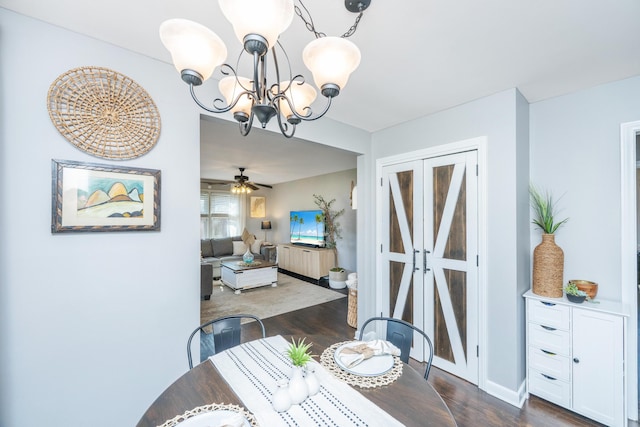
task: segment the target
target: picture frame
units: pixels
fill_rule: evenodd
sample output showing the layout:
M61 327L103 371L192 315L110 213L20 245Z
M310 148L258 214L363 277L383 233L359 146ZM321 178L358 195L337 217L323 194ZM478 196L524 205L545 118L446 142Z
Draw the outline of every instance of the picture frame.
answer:
M52 159L52 214L51 233L74 232L141 231L160 231L160 214L161 170L117 166Z
M262 218L266 217L266 198L259 196L252 196L250 199L250 216L253 218Z

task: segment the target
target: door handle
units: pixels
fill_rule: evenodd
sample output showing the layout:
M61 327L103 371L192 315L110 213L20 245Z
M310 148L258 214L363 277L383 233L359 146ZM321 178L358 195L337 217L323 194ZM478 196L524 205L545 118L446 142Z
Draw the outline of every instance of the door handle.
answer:
M416 254L420 252L419 250L415 250L414 248L413 255L413 269L414 271L418 271L419 269L420 268L416 267Z
M427 255L428 254L431 252L425 249L423 251L423 270L425 274L428 271L430 271L430 268L428 268Z

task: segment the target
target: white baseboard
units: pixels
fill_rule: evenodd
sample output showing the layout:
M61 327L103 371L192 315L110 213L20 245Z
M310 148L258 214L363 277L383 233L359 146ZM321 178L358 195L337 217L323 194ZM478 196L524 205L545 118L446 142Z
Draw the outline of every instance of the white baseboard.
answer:
M484 391L493 396L499 399L521 409L527 397L526 392L526 380L524 380L517 391L514 391L507 388L491 381L486 382Z

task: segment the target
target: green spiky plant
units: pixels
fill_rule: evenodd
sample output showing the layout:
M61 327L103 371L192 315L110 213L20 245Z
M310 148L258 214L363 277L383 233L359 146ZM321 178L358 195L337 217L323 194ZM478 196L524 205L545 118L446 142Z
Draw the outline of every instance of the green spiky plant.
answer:
M551 195L548 191L542 193L532 185L530 185L529 193L530 193L531 206L533 207L535 216L532 223L536 225L546 234L554 234L560 226L567 222L568 218L556 222L554 217L555 213L555 207L553 199Z
M303 367L310 361L311 361L313 356L310 350L312 343L305 343L305 338L300 339L297 343L292 337L292 342L289 346L286 351L286 355L290 358L294 366Z

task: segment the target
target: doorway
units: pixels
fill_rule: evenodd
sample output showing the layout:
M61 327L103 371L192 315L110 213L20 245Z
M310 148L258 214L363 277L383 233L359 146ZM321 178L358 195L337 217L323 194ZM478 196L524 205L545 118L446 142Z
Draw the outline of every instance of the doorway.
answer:
M637 231L638 227L637 188L636 146L640 132L640 121L625 123L621 124L621 266L622 302L630 308L625 359L626 363L627 414L628 418L634 420L638 420L639 405L638 398L639 394L638 365L638 265L638 240Z

